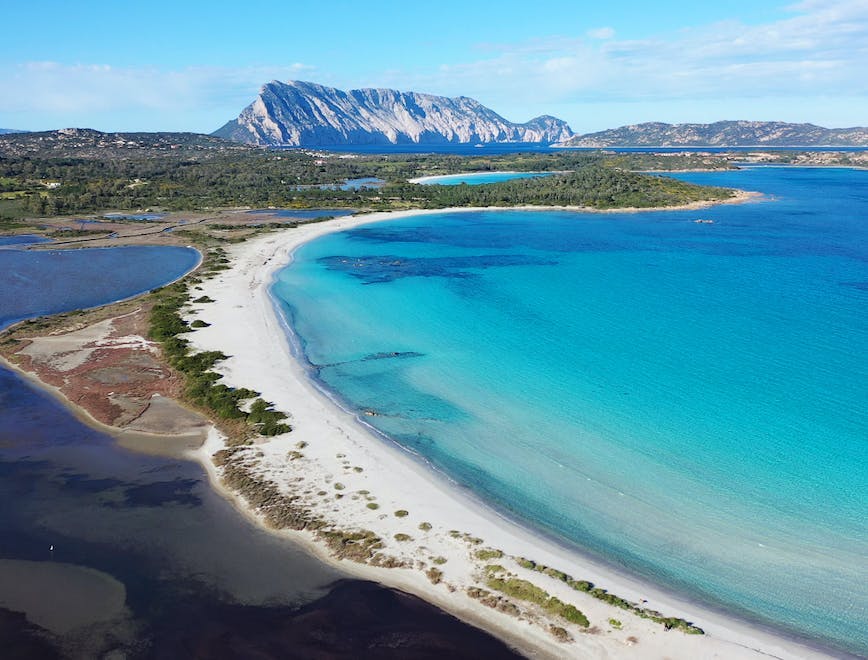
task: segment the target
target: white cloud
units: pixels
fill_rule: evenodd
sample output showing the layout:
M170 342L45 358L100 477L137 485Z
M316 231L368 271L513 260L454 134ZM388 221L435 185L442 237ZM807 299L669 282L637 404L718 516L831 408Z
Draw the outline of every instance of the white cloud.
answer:
M698 99L862 96L868 94L868 2L864 0L806 0L788 8L790 14L783 19L760 25L748 25L735 20L681 29L672 33L632 40L618 39L610 28L596 28L575 39L561 36L512 44L485 44L486 58L423 73L392 71L382 81L391 85L447 94L462 93L472 95L497 107L516 107L517 93L539 105L604 101L617 102Z
M615 30L610 27L600 27L602 28L592 29L587 32L587 36L593 39L604 40L612 39L615 35Z
M301 63L293 63L283 66L267 66L235 68L191 67L173 71L167 71L146 67L115 67L105 64L63 64L55 62L27 62L10 69L0 70L0 112L12 117L25 117L29 113L37 113L54 128L72 122L90 126L111 115L117 117L129 112L130 125L106 125L106 129L134 130L136 122L148 113L161 120L163 129L214 130L209 122L226 121L251 102L262 84L273 79L292 79L300 76L316 77L316 67ZM215 119L194 120L196 114Z

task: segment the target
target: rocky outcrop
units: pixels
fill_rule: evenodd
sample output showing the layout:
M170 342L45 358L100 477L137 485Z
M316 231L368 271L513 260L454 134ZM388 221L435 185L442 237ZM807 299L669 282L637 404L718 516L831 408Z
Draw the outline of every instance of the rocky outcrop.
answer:
M542 116L523 124L512 123L473 99L466 97L453 98L387 89L363 89L344 91L312 83L297 81L284 82L273 81L263 86L257 99L241 112L240 116L215 131L212 135L240 142L268 146L317 146L332 145L533 142L551 143L569 139L573 134L566 122L549 116Z
M745 121L721 121L710 124L670 124L655 122L625 126L600 132L574 136L556 146L594 148L619 147L674 147L785 146L868 146L868 128L863 127L834 129L823 128L812 124L798 124L779 122Z

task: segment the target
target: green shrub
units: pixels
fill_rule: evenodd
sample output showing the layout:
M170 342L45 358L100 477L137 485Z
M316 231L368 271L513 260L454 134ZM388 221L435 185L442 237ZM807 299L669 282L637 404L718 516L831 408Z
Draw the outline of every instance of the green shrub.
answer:
M501 550L495 549L485 549L476 551L475 556L478 560L487 561L493 559L497 559L502 558L504 554Z

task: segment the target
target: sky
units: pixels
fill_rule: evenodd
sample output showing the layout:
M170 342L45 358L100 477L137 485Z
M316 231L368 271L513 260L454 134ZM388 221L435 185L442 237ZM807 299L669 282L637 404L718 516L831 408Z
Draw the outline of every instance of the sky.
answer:
M581 0L469 0L345 2L243 0L229 5L191 0L154 0L132 4L103 0L45 0L37 4L12 2L0 9L0 127L27 130L85 127L106 131L214 131L254 100L261 85L271 80L307 80L344 89L378 87L475 98L511 121L522 122L544 113L561 117L579 134L647 121L706 123L726 119L777 120L840 127L868 125L868 0L729 0L725 3L677 0L585 2Z

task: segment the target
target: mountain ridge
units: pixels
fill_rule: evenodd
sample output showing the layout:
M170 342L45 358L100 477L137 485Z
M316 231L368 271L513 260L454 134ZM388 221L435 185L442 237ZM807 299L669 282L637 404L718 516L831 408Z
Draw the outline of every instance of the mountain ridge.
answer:
M229 140L264 146L306 146L392 144L424 144L522 142L554 143L570 138L574 133L565 122L552 116L544 115L523 123L510 122L474 99L464 96L454 98L382 88L365 88L346 91L306 81L272 81L263 85L257 98L235 118L211 134Z
M674 124L659 122L649 122L623 126L598 132L574 136L552 146L584 148L639 147L769 147L868 146L868 127L858 127L831 129L807 123L792 123L773 121L726 120L707 124L690 123Z

